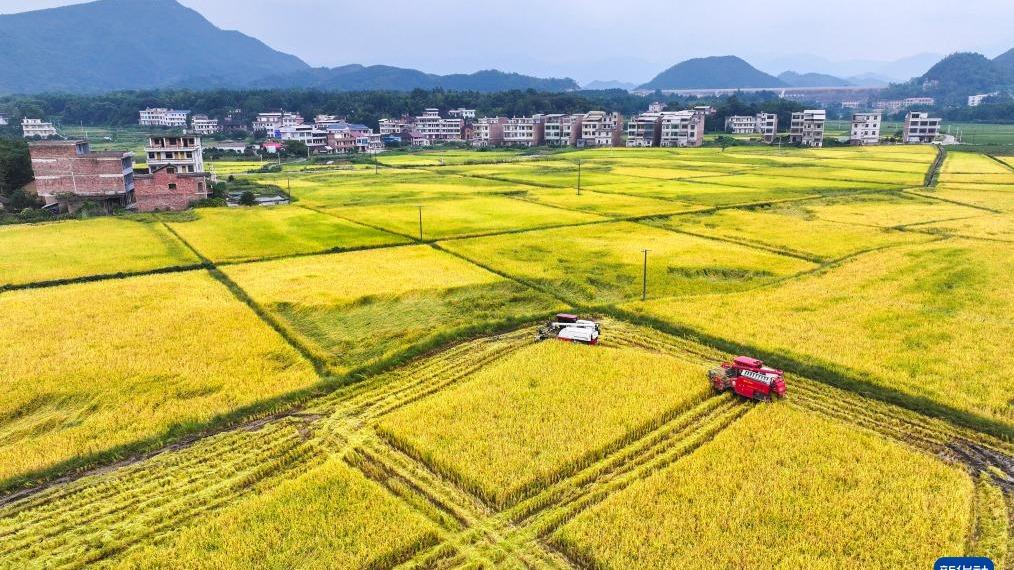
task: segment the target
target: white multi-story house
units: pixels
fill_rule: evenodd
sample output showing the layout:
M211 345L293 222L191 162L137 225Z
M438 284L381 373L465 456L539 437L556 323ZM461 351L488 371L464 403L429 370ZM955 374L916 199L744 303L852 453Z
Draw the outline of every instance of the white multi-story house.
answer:
M903 131L903 142L908 143L932 143L939 133L942 119L930 117L928 112L908 112L905 119Z
M425 138L431 142L442 141L461 141L463 136L464 120L459 118L444 118L440 116L438 108L427 108L422 115L415 118L414 129Z
M660 126L663 113L660 111L643 113L629 119L627 123L626 136L626 147L648 147L659 146L661 131Z
M619 146L622 138L623 120L621 113L607 113L603 111L591 111L584 115L581 125L581 135L577 145L585 147L604 147Z
M390 135L399 136L412 130L413 124L409 118L391 119L379 119L379 131L381 135Z
M927 106L935 104L935 99L932 97L911 97L903 100L903 107L909 107L919 105L927 105Z
M862 113L853 113L852 118L850 137L850 143L856 145L874 145L879 144L882 119L881 113L877 112L864 112Z
M649 104L647 112L650 113L660 113L665 110L666 104L661 102L656 101Z
M757 128L757 119L753 116L734 116L726 117L725 126L726 132L737 134L751 134L756 132Z
M480 148L502 145L504 141L504 124L509 120L505 117L483 117L476 120L472 127L472 134L471 145Z
M675 111L662 113L661 120L660 147L697 147L702 144L705 125L705 114L694 110Z
M221 131L218 119L209 118L207 115L198 114L193 116L191 125L191 129L194 134L203 135L210 135Z
M773 143L777 137L778 125L778 118L777 114L771 113L758 113L756 116L756 132L760 134L762 139L766 143Z
M544 125L542 115L536 115L531 117L515 117L508 119L503 125L503 144L511 146L535 146L543 144L544 140Z
M253 131L266 131L269 133L274 133L285 127L290 127L304 124L304 118L297 113L280 111L280 112L259 113L252 125Z
M803 110L805 111L792 113L789 135L789 142L811 147L822 147L826 117L826 110Z
M448 116L452 118L458 118L468 120L474 120L476 117L476 109L471 109L459 108L457 109L452 109L448 111Z
M543 115L544 133L544 143L550 146L575 146L581 134L584 115L556 114L550 114L548 115Z
M891 113L901 110L904 105L904 100L878 100L874 105L874 110L880 110Z
M5 114L0 113L0 126L5 126L9 124L9 120Z
M23 138L46 138L59 135L56 129L52 122L45 122L40 119L29 118L25 117L22 121Z
M356 138L355 141L356 150L361 153L376 154L385 151L385 146L382 139L382 135L370 132L372 133L359 134Z
M285 126L277 130L280 138L284 141L296 141L304 143L313 153L322 150L327 144L327 139L328 131L316 128L313 124L299 124L301 125Z
M192 135L184 135L182 136L150 136L145 146L146 160L149 170L154 171L158 166L168 165L175 166L179 173L204 173L203 149L201 137Z
M165 108L149 108L139 111L139 125L143 126L169 128L186 128L188 123L189 110L180 110Z
M968 96L967 101L967 106L972 107L979 106L985 99L989 97L998 95L999 94L998 90L990 93L977 94Z

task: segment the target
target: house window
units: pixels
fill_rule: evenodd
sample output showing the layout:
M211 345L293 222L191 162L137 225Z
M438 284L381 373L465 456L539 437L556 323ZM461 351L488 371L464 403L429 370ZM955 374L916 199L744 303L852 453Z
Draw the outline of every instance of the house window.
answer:
M168 189L171 190L176 190L177 188L177 184L173 183L169 183L171 184L168 184Z

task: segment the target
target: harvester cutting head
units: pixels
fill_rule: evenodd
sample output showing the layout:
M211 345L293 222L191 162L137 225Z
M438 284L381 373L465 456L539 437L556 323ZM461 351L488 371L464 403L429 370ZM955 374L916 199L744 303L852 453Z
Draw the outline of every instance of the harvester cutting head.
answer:
M577 315L561 313L538 329L537 340L543 340L549 338L555 338L559 340L596 345L600 335L600 326L596 321L580 319Z

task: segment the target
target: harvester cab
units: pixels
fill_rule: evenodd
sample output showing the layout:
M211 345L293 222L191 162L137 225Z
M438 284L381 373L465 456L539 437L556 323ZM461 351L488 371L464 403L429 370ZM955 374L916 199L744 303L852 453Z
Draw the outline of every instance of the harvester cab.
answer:
M544 340L550 338L555 338L559 340L593 345L598 343L601 330L599 323L591 320L584 320L573 314L562 313L556 315L554 319L546 323L538 329L537 340Z
M743 356L738 356L731 362L723 362L720 367L709 371L708 375L715 389L720 392L731 389L738 395L748 398L761 401L768 401L775 397L784 397L786 389L782 370L766 367L762 361L755 358Z

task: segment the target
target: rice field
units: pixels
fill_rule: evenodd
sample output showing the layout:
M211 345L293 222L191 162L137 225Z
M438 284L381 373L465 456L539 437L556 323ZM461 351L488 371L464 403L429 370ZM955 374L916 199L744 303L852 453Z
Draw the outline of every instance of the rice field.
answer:
M1002 157L950 151L930 186L922 186L938 152L927 144L879 147L520 150L433 149L379 155L376 165L290 163L280 172L251 173L260 163L217 162L215 172L291 189L293 205L268 208L204 208L178 214L136 215L0 227L0 403L0 568L779 568L928 567L942 555L984 555L1004 569L1014 563L1014 403L1005 371L1011 368L1014 183ZM711 389L706 371L737 354L753 355L787 371L785 400L761 404ZM558 312L574 312L602 324L601 343L593 346L536 340L536 325Z
M441 247L573 302L614 303L639 297L642 292L642 275L644 268L644 249L648 249L647 278L650 297L688 296L716 292L729 292L753 287L815 268L815 264L809 261L741 245L628 222L611 223L442 242Z
M569 211L506 197L472 197L458 200L431 200L418 203L385 204L327 209L337 216L372 226L379 227L398 235L415 237L423 240L495 233L552 226L566 226L601 221L601 217L588 213Z
M0 226L0 290L5 286L76 279L92 276L126 274L200 264L199 259L179 240L158 223L142 222L111 218L97 218L88 220L26 225Z
M691 380L700 371L694 363L630 347L592 348L564 343L543 343L522 349L493 366L480 371L447 390L405 408L383 419L378 428L382 435L499 507L524 496L526 491L551 484L635 434L642 432L700 401L709 394L708 386Z
M490 329L497 324L533 318L564 307L559 302L450 255L425 246L402 247L227 266L223 271L307 347L309 351L338 374L367 366L417 347L424 347L469 331Z
M170 223L167 225L203 256L215 262L233 262L293 255L359 249L405 243L410 241L404 237L323 213L296 206L279 206L223 209L198 209L197 219Z
M636 483L586 511L561 528L554 537L561 547L592 567L627 568L739 567L834 568L849 566L916 568L930 566L944 552L962 552L973 498L973 485L964 472L876 436L779 404L756 409L678 465ZM857 528L877 529L873 535L855 534Z
M1014 267L1014 254L1009 245L985 241L952 239L944 241L885 249L854 258L820 272L773 286L729 295L709 295L675 300L663 299L627 304L629 310L686 326L714 336L792 358L797 362L819 365L907 395L1004 425L1014 424L1014 412L1008 383L995 381L994 370L1006 365L1005 347L1014 334L1010 313L1014 308L1014 295L1006 284ZM747 311L759 311L765 318L739 320L734 330L723 326L722 316Z
M38 290L13 291L0 294L0 310L6 325L0 328L0 387L5 395L0 406L0 485L60 466L82 464L134 444L157 445L257 402L309 388L320 381L309 364L224 287L202 270L182 273L133 277L117 281L99 281Z

